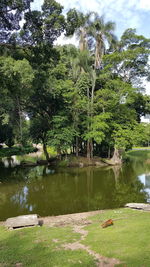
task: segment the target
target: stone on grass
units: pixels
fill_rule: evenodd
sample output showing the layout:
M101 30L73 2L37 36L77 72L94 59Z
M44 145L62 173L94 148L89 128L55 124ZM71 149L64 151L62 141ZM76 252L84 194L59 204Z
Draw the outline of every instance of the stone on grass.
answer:
M140 203L128 203L124 206L127 207L134 209L138 209L148 211L150 211L150 204Z
M8 218L5 223L5 226L9 228L10 229L18 228L23 227L34 226L39 224L38 218L37 214L34 214L30 215L24 215L11 218Z

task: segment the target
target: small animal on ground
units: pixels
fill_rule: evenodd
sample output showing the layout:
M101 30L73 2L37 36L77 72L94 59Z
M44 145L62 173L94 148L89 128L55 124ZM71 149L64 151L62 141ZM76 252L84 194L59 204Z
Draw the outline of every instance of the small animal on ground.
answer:
M101 225L103 229L104 228L105 228L109 226L113 225L113 221L114 220L110 219L106 221Z

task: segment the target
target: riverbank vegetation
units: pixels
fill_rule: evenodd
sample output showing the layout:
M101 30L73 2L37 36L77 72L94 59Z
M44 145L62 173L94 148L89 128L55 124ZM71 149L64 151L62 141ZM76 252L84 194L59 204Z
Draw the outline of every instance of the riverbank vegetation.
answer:
M37 148L31 147L33 146L30 146L26 147L13 147L9 148L9 147L0 148L0 158L5 157L10 157L14 155L22 155L31 153L36 152L37 152Z
M30 9L31 0L2 2L2 11L0 35L0 88L1 92L0 105L0 142L4 143L10 147L17 143L23 146L33 143L42 143L47 162L49 158L47 146L53 147L61 160L62 154L72 153L77 156L86 156L89 160L95 156L113 158L112 162L121 163L120 151L129 149L134 145L149 145L150 135L149 126L140 123L140 116L150 112L149 96L142 94L143 90L142 79L149 80L149 67L148 63L150 40L141 35L137 34L135 29L126 29L118 41L115 35L115 23L108 21L94 12L84 14L75 9L70 9L64 17L62 5L53 0L45 0L40 11ZM73 45L56 46L57 39L62 33L67 37L76 35L79 42L79 48Z
M126 209L118 209L114 210L106 210L92 217L89 217L81 222L73 221L69 223L66 220L63 225L59 224L57 218L57 228L53 221L54 226L48 224L48 218L45 226L15 230L11 231L6 229L2 226L0 226L0 234L1 238L0 243L1 253L0 262L1 266L59 266L63 267L70 266L97 266L97 264L108 263L117 266L137 267L150 265L150 258L149 251L150 247L149 240L150 231L149 226L150 213L148 212ZM111 218L114 220L114 225L103 229L101 226L102 222Z

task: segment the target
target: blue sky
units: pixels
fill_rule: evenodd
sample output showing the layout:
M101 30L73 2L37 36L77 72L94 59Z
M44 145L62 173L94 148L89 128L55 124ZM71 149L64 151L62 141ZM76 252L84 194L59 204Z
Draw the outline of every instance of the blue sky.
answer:
M79 0L58 0L57 2L61 3L64 7L65 12L66 11L71 8L75 8L79 10L84 12L91 11L95 11L99 13L100 15L104 14L105 16L105 20L111 20L115 22L116 22L116 33L118 37L123 33L125 29L130 28L136 28L138 33L138 34L142 34L146 37L150 38L150 32L149 28L150 22L150 0ZM31 5L36 9L40 9L40 7L43 2L43 0L34 0L34 3Z

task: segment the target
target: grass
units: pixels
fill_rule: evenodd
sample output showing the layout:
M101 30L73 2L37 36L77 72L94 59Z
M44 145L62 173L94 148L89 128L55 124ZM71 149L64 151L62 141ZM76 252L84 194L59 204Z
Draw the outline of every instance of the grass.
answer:
M23 264L20 266L42 267L40 266L61 267L76 267L80 266L87 267L96 267L96 260L84 250L79 249L75 250L65 250L63 245L67 243L73 243L80 240L81 236L79 233L74 233L71 227L55 227L51 228L47 226L28 228L10 231L1 226L0 229L0 267L8 266L6 267L18 266L15 264ZM137 267L150 267L150 244L149 240L150 234L150 213L136 210L126 209L118 209L114 210L107 210L91 218L92 223L84 228L84 229L88 230L88 234L84 241L79 241L88 246L91 250L103 256L110 258L115 258L120 260L121 264L116 266ZM102 222L111 218L114 219L114 225L103 229L101 226Z
M150 232L150 213L141 211L135 211L128 209L119 209L115 211L106 211L100 216L98 215L93 218L93 223L86 228L89 232L84 244L89 245L91 249L100 254L107 257L112 258L116 258L120 260L123 264L119 266L136 267L150 267L150 244L149 240ZM102 229L98 221L104 221L110 218L118 219L114 221L114 225L110 227ZM125 219L120 219L118 218L123 218Z
M22 155L34 152L38 151L37 150L37 149L31 146L27 147L14 147L16 146L9 148L8 147L0 148L0 158L5 157L9 157L15 155Z
M150 158L150 150L131 150L127 152L126 155L130 157L134 157L135 160L136 158L142 161Z
M11 231L6 230L2 227L0 227L0 266L6 266L8 267L15 266L20 263L22 267L23 266L39 267L43 266L48 267L55 267L53 266L62 267L67 267L72 266L76 267L80 266L89 267L93 267L97 265L93 257L89 255L86 251L79 250L73 251L69 250L65 250L62 246L66 243L74 242L80 239L80 234L72 232L71 228L51 228L44 226L42 227L37 227Z
M132 148L134 151L134 149L137 150L150 150L150 147L145 147L137 146Z

